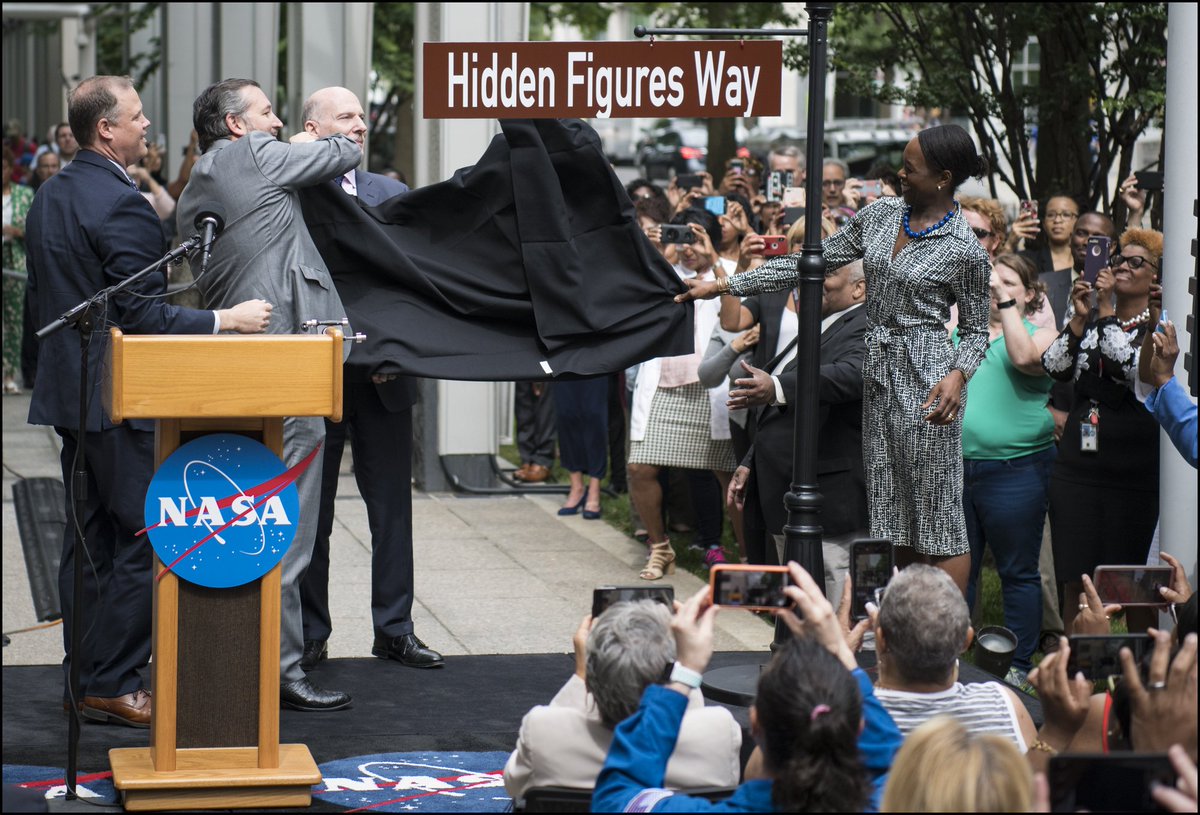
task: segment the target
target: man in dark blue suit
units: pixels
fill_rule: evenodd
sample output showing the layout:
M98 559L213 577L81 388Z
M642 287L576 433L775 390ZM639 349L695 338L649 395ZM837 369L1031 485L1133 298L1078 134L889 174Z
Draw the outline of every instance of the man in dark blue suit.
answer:
M152 704L138 671L149 663L151 647L152 548L135 533L144 526L143 505L154 465L153 422L136 420L113 426L101 409L101 362L110 326L141 334L211 334L224 329L253 334L266 329L272 306L256 299L216 312L177 307L149 297L165 293L166 275L155 272L131 287L140 297L127 293L112 298L89 344L86 436L79 440L80 337L72 330L61 330L39 341L39 370L27 420L32 424L53 426L62 440L61 462L66 486L68 519L74 517L72 474L77 448L83 443L87 460L86 492L79 509L88 550L83 594L87 624L80 654L71 654L75 528L67 523L59 577L66 669L73 658L79 662L82 699L75 700L86 718L148 728ZM34 200L26 226L29 303L35 326L47 325L81 301L153 264L166 250L159 218L125 171L147 154L145 134L149 126L138 95L128 77L97 76L85 80L69 94L68 118L81 149L68 167L44 183ZM70 710L70 687L64 695L64 708Z
M862 306L866 298L866 283L860 261L825 275L820 346L820 379L817 478L822 497L823 554L827 595L836 604L840 598L852 540L867 536L868 520L862 445L862 366L865 353L866 312ZM762 369L747 365L747 376L734 382L738 387L730 392L729 409L755 408L754 444L731 479L729 499L750 504L747 513L758 513L769 536L764 562L784 562L784 538L782 531L787 515L782 499L790 487L794 444L794 414L788 402L794 398L796 382L795 339Z
M300 587L305 646L301 667L308 672L327 656L327 642L332 631L328 599L330 544L339 474L346 437L350 437L357 484L367 506L372 548L372 581L371 606L374 631L373 655L418 668L441 667L444 658L428 647L414 634L412 617L414 575L411 501L412 407L418 397L414 379L385 373L361 379L348 367L344 381L343 422L326 421L326 441L319 522L312 558ZM306 101L302 111L305 130L319 139L341 133L363 146L366 129L363 109L357 96L346 88L332 87L315 91ZM408 190L407 186L393 178L353 169L333 183L366 206L375 206Z

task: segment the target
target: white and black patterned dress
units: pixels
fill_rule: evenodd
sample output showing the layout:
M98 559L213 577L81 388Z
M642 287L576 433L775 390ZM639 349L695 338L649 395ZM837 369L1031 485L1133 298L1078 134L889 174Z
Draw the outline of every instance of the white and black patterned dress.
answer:
M988 344L990 260L959 211L945 224L924 237L911 241L892 259L906 205L900 197L885 197L866 207L822 244L827 273L862 257L867 281L867 352L864 367L863 435L871 534L930 556L951 556L969 552L962 502L961 422L965 408L966 390L955 422L939 427L925 421L926 411L921 408L931 389L955 367L969 379L984 358ZM744 295L792 287L796 282L796 255L775 258L758 268L731 278L730 293ZM955 349L945 328L952 302L958 303L961 343Z

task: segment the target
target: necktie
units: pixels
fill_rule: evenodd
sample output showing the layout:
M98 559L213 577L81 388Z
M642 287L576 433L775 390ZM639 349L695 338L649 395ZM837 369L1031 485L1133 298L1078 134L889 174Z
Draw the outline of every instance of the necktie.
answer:
M141 191L138 185L131 177L127 176L127 180L132 188L136 191Z

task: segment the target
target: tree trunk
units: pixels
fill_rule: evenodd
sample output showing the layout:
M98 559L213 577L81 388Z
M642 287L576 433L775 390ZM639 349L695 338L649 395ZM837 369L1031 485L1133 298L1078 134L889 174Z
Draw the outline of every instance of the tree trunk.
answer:
M735 126L736 120L729 118L715 118L707 120L708 137L707 160L707 170L712 175L714 188L718 187L725 174L725 164L728 159L734 157L736 149Z
M1092 159L1090 153L1090 69L1088 63L1088 44L1082 34L1084 28L1071 18L1081 13L1070 4L1051 4L1046 7L1048 24L1038 36L1041 58L1040 65L1036 179L1032 183L1033 195L1040 200L1056 192L1065 192L1090 206L1094 200L1094 191L1090 189L1089 178Z

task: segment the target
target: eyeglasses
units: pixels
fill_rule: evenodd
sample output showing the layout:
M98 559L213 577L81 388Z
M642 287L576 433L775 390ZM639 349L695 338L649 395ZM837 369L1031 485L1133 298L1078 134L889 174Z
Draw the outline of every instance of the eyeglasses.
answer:
M844 179L834 179L830 180L822 180L822 187L837 188L845 187L846 180Z
M1144 265L1148 265L1157 270L1158 267L1147 259L1139 256L1125 256L1120 254L1116 254L1111 256L1109 264L1111 268L1115 269L1124 264L1129 266L1131 270L1138 270Z
M981 240L994 237L996 233L985 229L977 227L972 227L972 230L977 238Z
M1078 212L1072 212L1055 211L1045 213L1046 220L1050 221L1061 220L1071 220L1078 217Z

